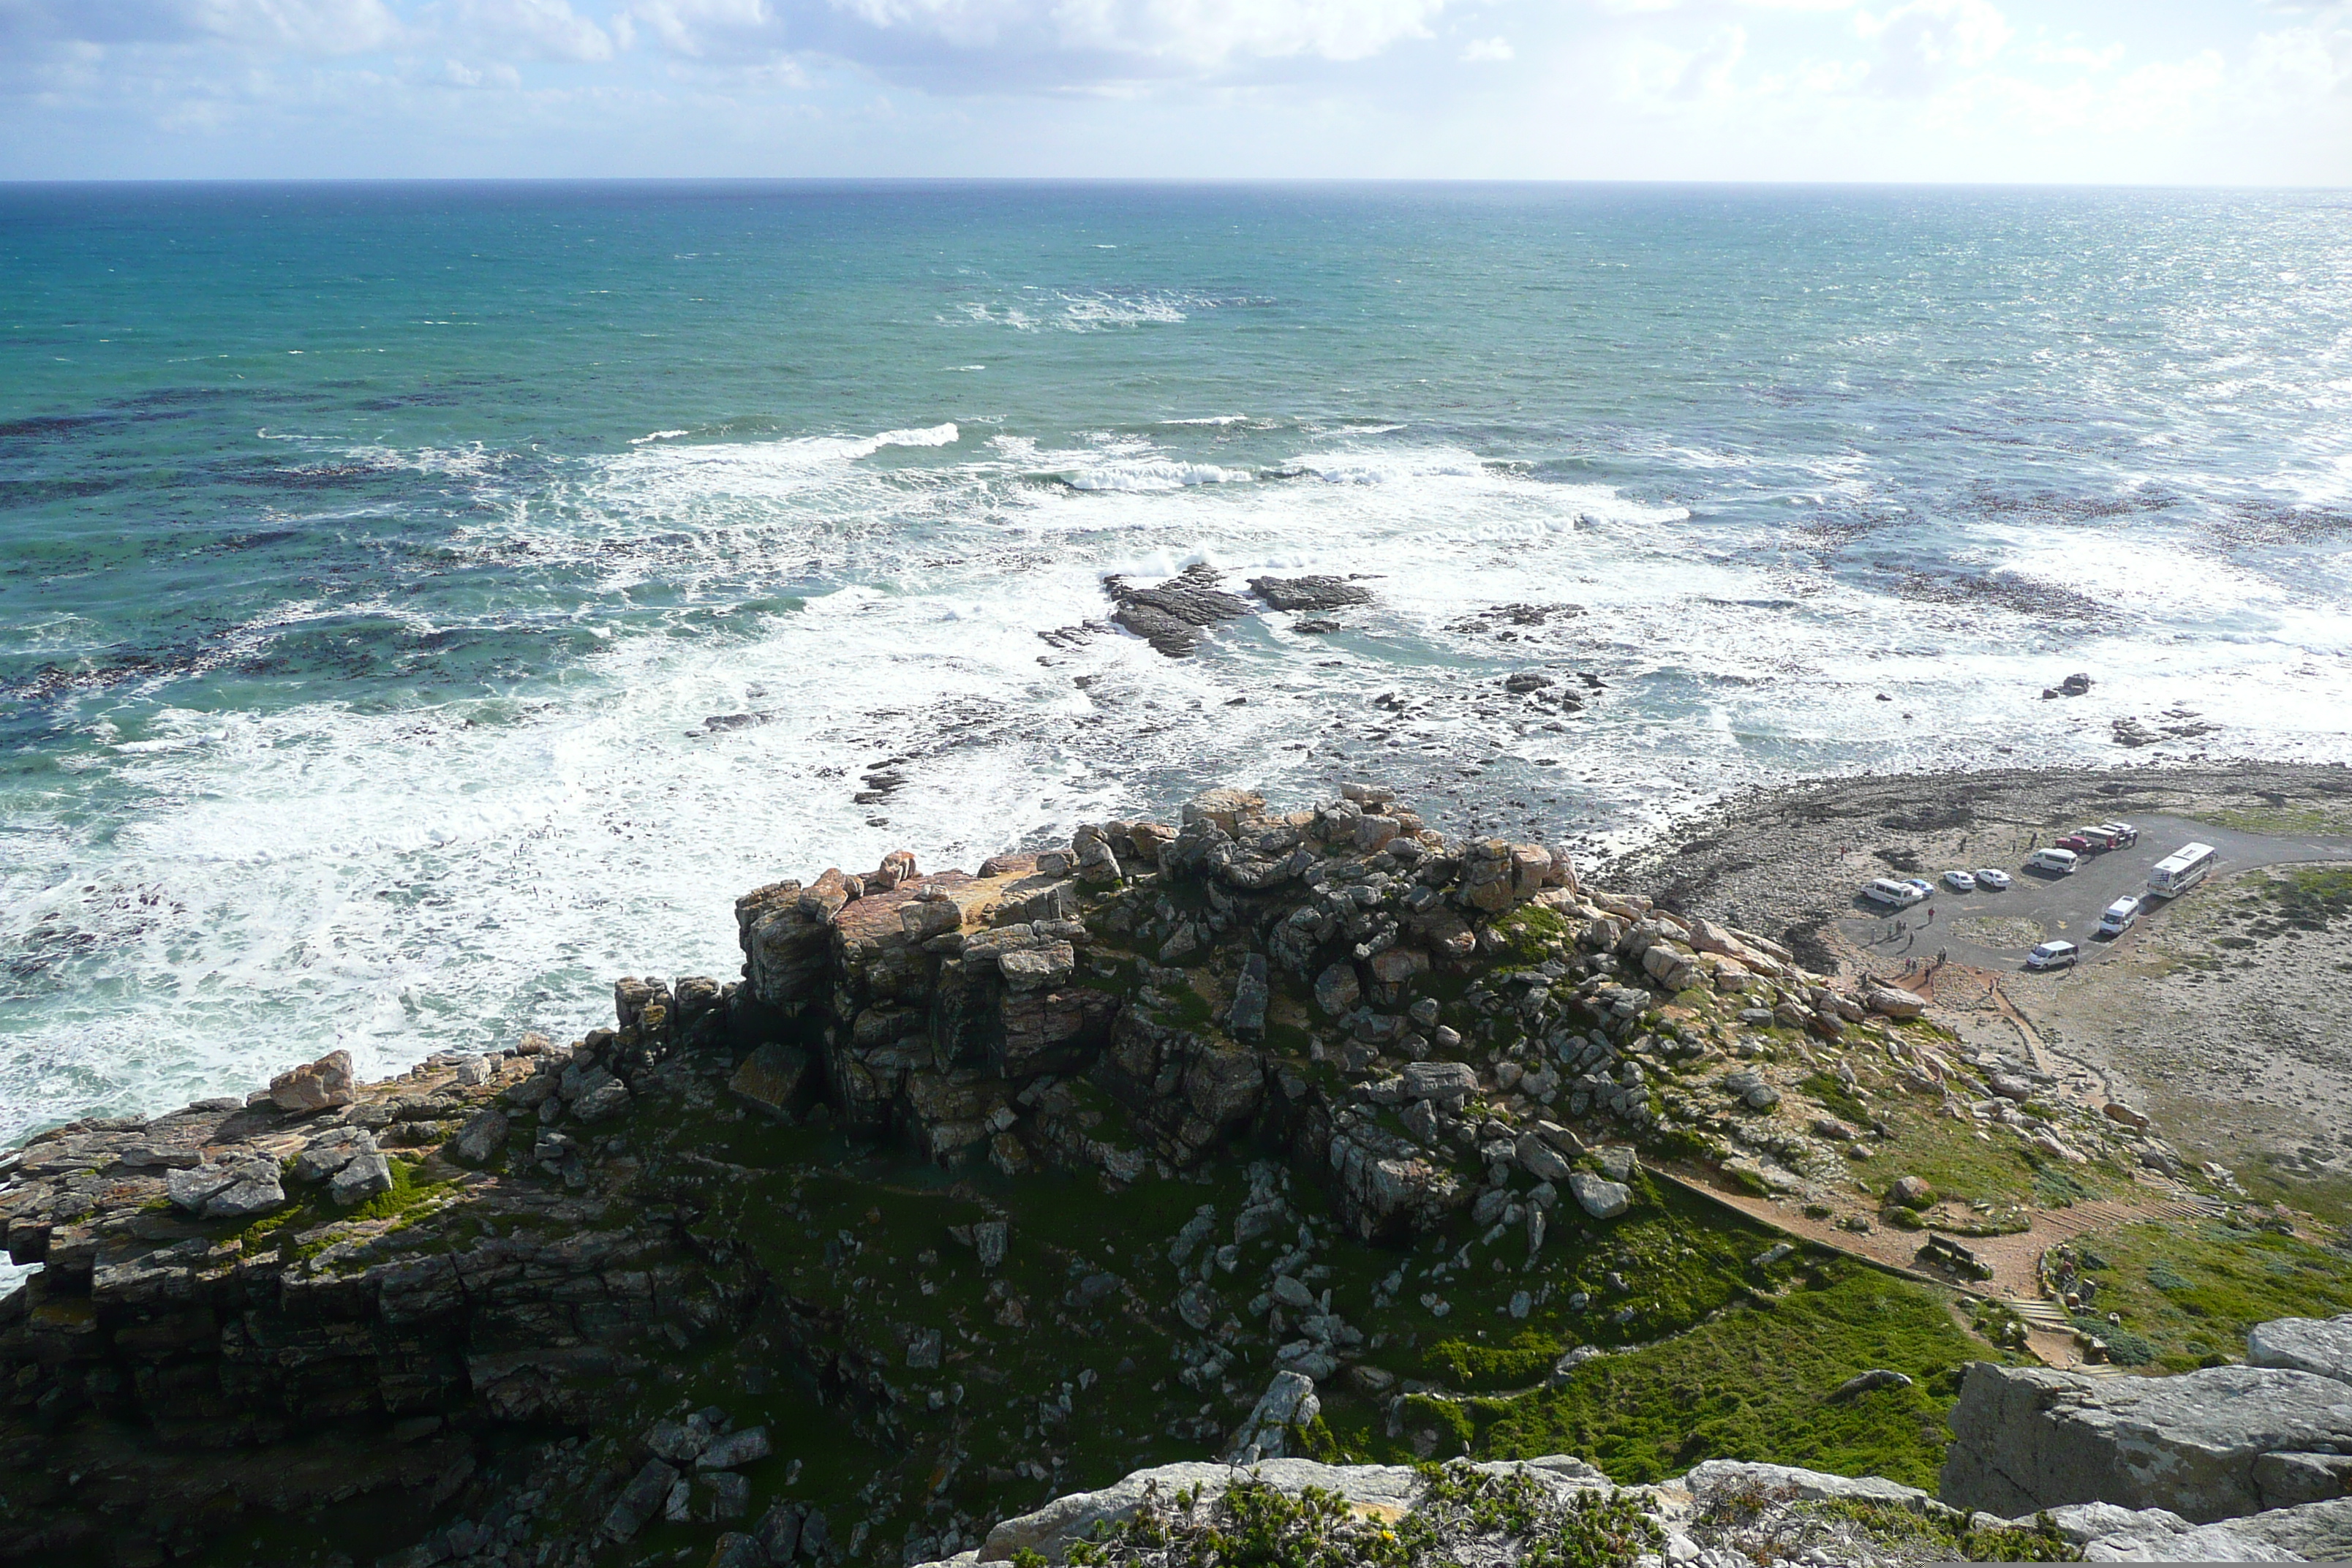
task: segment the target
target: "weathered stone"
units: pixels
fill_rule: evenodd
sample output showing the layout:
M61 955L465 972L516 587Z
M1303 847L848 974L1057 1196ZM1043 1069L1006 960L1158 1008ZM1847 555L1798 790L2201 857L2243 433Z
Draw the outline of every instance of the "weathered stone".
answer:
M1270 995L1268 965L1265 955L1254 952L1245 957L1241 973L1236 980L1227 1026L1236 1040L1255 1041L1264 1037Z
M1004 1220L989 1220L975 1223L972 1227L973 1242L979 1263L984 1273L992 1273L1002 1265L1006 1255L1009 1238L1009 1226Z
M1371 592L1338 576L1310 575L1294 578L1263 576L1247 579L1250 591L1277 611L1323 611L1371 603Z
M472 1164L485 1164L506 1147L509 1127L505 1113L495 1109L486 1109L468 1120L446 1147L453 1156Z
M771 1560L766 1550L754 1535L737 1531L725 1531L719 1535L705 1568L771 1568Z
M1361 987L1352 963L1343 959L1328 966L1315 981L1314 991L1318 1005L1329 1016L1341 1017L1353 1010L1361 1001Z
M1569 1178L1570 1191L1588 1215L1598 1219L1611 1219L1628 1211L1631 1202L1631 1189L1623 1184L1607 1181L1587 1173L1575 1172Z
M1518 1166L1538 1181L1565 1184L1570 1179L1573 1170L1568 1160L1536 1131L1519 1135L1515 1144L1515 1159Z
M1925 1011L1925 1000L1910 992L1895 987L1881 985L1865 990L1861 1003L1868 1012L1902 1020L1916 1018Z
M752 1532L769 1564L782 1565L790 1563L800 1546L803 1512L799 1505L781 1501L764 1514Z
M2254 1463L2252 1477L2255 1489L2266 1508L2279 1508L2340 1498L2352 1490L2352 1455L2273 1451L2260 1456Z
M351 1053L338 1049L310 1063L278 1075L270 1081L269 1099L280 1110L299 1114L310 1114L353 1103L355 1092Z
M746 1058L729 1079L728 1089L743 1102L771 1116L782 1118L790 1116L807 1081L812 1065L807 1054L779 1042L769 1042Z
M2199 1523L2255 1512L2264 1506L2253 1473L2263 1454L2352 1447L2352 1391L2332 1379L2303 1372L2255 1367L2213 1367L2166 1378L2095 1378L2037 1368L2006 1368L1980 1362L1970 1365L1949 1420L1956 1438L1948 1450L1939 1489L1948 1502L2010 1517L2060 1504L2105 1500L2133 1508L2167 1507Z
M1031 992L1048 989L1066 983L1075 972L1076 956L1073 945L1066 942L1055 942L1034 949L1001 952L996 962L1006 984L1015 991Z
M371 1149L359 1152L332 1177L329 1185L330 1199L339 1206L349 1207L392 1189L393 1178L388 1159L380 1150Z
M1277 1372L1260 1399L1232 1438L1226 1457L1228 1463L1244 1465L1284 1457L1286 1440L1291 1429L1313 1423L1321 1410L1313 1378L1295 1371Z
M1424 1100L1457 1105L1478 1089L1476 1074L1465 1064L1448 1061L1428 1061L1409 1064L1401 1075L1406 1098L1417 1100Z
M326 1180L362 1151L376 1147L373 1134L361 1127L346 1126L332 1129L310 1142L287 1172L287 1178L304 1184Z
M677 1471L658 1458L648 1459L624 1489L602 1521L604 1533L616 1543L633 1539L666 1503L674 1485L681 1479Z
M772 1451L767 1426L754 1426L712 1438L694 1461L698 1469L734 1469L769 1457Z
M1111 618L1168 657L1187 658L1194 651L1203 629L1221 621L1253 613L1247 602L1217 587L1219 574L1214 568L1196 563L1176 577L1150 588L1133 588L1118 576L1105 578L1105 588L1118 606Z
M608 1079L570 1103L571 1115L581 1122L591 1124L612 1121L625 1112L634 1101L625 1085L616 1079Z
M2259 1324L2247 1333L2248 1363L2252 1366L2287 1369L2314 1373L2352 1384L2352 1313L2327 1320L2299 1318L2276 1320Z
M1929 1184L1916 1175L1905 1175L1895 1182L1890 1189L1890 1196L1895 1204L1906 1208L1922 1209L1933 1205L1937 1200L1937 1194Z
M2312 1562L2352 1562L2352 1497L2269 1510L2231 1521L2231 1529L2242 1537L2262 1542Z

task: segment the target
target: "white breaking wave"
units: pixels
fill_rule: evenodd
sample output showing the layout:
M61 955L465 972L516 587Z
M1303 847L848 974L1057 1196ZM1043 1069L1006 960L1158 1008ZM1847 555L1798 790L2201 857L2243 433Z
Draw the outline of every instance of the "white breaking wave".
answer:
M1176 489L1191 486L1245 482L1255 479L1251 470L1161 459L1144 459L1103 465L1069 473L1066 481L1074 489L1087 490L1138 491Z
M21 821L0 868L4 934L71 980L12 1031L0 1071L0 1136L90 1106L141 1109L247 1087L296 1056L345 1045L372 1074L541 1027L562 1037L602 1022L614 975L736 972L730 900L745 888L912 848L924 867L958 865L1102 817L1161 813L1206 782L1237 782L1297 800L1368 773L1412 792L1442 827L1626 830L1730 788L1844 766L1948 766L2000 733L2020 761L2109 760L2105 716L2188 704L2284 755L2340 755L2352 615L2222 574L2210 576L2243 626L2185 638L2196 560L2152 547L2157 571L2106 624L2048 626L2000 603L1918 603L1812 567L1782 539L1720 540L1679 503L1538 478L1457 447L1387 446L1357 433L1268 469L1301 476L1277 483L1127 434L1070 438L1059 448L1014 433L962 447L960 424L869 434L641 447L562 464L509 531L550 568L575 562L601 590L651 605L631 625L589 620L604 645L535 689L383 713L329 700L261 715L173 711L131 726L95 760L136 805L120 822ZM1171 661L1108 624L1108 572L1150 583L1202 560L1238 595L1252 575L1353 575L1376 596L1311 633L1292 615L1248 614L1211 628L1196 658ZM1604 683L1584 714L1561 719L1503 690L1506 675L1528 669ZM2043 575L2063 565L2004 522L1971 536L1979 558ZM2100 674L2093 699L2043 704L2039 689L2075 667ZM851 799L882 765L907 781L877 803ZM488 453L478 470L499 496L518 481Z

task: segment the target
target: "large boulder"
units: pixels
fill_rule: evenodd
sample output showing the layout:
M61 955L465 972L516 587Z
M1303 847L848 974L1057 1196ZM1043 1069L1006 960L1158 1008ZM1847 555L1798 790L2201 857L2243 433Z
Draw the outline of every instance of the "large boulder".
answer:
M334 1050L315 1061L278 1075L271 1080L269 1091L271 1101L282 1110L306 1115L354 1103L355 1092L352 1057L347 1050Z
M2352 1561L2352 1497L2270 1510L2231 1522L2230 1527L2238 1533L2292 1552L2308 1562Z
M2166 1378L2097 1378L2037 1368L2009 1368L1979 1362L1970 1366L1949 1419L1954 1436L1939 1481L1943 1500L1956 1507L2012 1517L2066 1504L2106 1501L2134 1509L2168 1508L2196 1523L2233 1518L2265 1509L2257 1467L2265 1454L2352 1450L2352 1388L2305 1372L2258 1367L2217 1367Z
M1603 1179L1587 1173L1578 1172L1570 1176L1570 1191L1586 1213L1596 1219L1610 1219L1624 1214L1630 1206L1631 1190L1626 1184Z
M2252 1366L2302 1371L2352 1384L2352 1313L2327 1320L2295 1318L2277 1320L2259 1324L2247 1334L2248 1362Z

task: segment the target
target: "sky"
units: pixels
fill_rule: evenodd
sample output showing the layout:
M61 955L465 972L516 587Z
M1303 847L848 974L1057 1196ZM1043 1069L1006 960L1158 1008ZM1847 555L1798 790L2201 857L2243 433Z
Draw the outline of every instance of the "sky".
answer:
M2336 184L2352 184L2352 0L0 0L0 179L698 176L1318 177Z

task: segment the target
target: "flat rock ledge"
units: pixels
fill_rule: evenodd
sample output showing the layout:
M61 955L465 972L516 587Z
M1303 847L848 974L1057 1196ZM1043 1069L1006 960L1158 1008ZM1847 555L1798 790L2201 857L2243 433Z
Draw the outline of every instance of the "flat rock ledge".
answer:
M1967 1531L1979 1551L1999 1538L2079 1551L2087 1561L2307 1561L2343 1556L2352 1546L2352 1500L2273 1510L2221 1524L2197 1524L2162 1508L2133 1509L2105 1502L2060 1506L2010 1520L1958 1509L1919 1489L1875 1478L1846 1478L1794 1467L1717 1459L1655 1485L1619 1488L1582 1458L1558 1454L1523 1460L1449 1464L1443 1473L1453 1481L1520 1480L1559 1500L1591 1494L1631 1502L1656 1527L1650 1549L1625 1560L1646 1568L1748 1568L1759 1561L1895 1564L1948 1561ZM1258 1485L1295 1498L1311 1489L1342 1500L1354 1517L1395 1524L1426 1505L1433 1481L1429 1469L1375 1465L1333 1466L1299 1458L1276 1458L1247 1466L1190 1462L1136 1471L1108 1488L1067 1495L996 1525L979 1547L920 1568L982 1568L1032 1553L1050 1565L1068 1563L1074 1546L1110 1542L1107 1564L1156 1562L1147 1552L1119 1550L1116 1531L1149 1507L1164 1510L1188 1494L1196 1510L1239 1485ZM1524 1542L1440 1533L1458 1559L1506 1567L1519 1561Z

